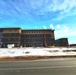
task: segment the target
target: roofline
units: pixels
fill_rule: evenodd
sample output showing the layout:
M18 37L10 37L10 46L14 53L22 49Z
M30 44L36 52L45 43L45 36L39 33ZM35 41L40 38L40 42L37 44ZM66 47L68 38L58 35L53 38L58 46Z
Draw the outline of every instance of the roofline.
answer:
M30 31L34 30L35 31L39 30L43 31L47 31L51 30L52 31L56 31L52 29L22 29L22 31Z
M22 29L19 27L6 27L4 28L0 28L1 29Z
M0 28L1 29L21 29L23 31L38 31L36 30L41 31L51 31L49 30L54 31L56 30L52 29L22 29L19 27L3 27L5 28Z
M58 38L60 39L56 39L56 40L67 39L69 38Z

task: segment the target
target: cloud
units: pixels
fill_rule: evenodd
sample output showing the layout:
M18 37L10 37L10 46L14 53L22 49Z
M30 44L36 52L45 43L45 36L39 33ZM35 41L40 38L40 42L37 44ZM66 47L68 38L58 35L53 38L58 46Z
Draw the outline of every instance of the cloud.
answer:
M0 0L0 13L1 15L18 17L18 18L22 16L25 17L23 16L27 17L26 16L33 19L33 18L38 20L39 19L41 18L41 20L46 19L52 19L56 17L59 19L61 19L65 16L62 15L66 14L64 15L66 16L70 16L68 14L72 15L75 14L76 14L75 11L76 13L76 0L17 0L19 1L13 0L8 1L10 0ZM72 14L68 12L72 10L75 10L74 13L72 12L74 14ZM50 15L51 14L53 15Z
M69 40L70 38L69 43L73 43L75 41L76 43L76 40L72 39L70 39L71 38L69 37L74 38L76 37L76 29L73 29L69 27L66 25L61 25L61 27L57 30L55 30L55 37L56 39L61 38L68 38Z
M76 40L70 40L70 44L76 44Z
M60 27L59 23L57 26L58 30Z
M47 29L46 26L43 26L44 29Z
M67 10L65 11L70 10L75 7L76 7L76 0L52 0L52 2L53 3L49 4L48 9L53 8L49 11L55 11L53 12L58 11L64 10L63 11Z
M70 34L68 33L72 31L68 28L70 27L68 27L64 25L64 27L63 25L60 29L56 30L55 29L55 34L56 38L64 37L68 37Z
M60 20L68 16L73 16L76 15L76 0L63 0L63 2L59 4L58 7L57 4L55 3L56 5L53 7L53 9L55 8L55 10L53 10L55 13L56 11L60 11L60 13L58 15L55 20ZM55 7L56 7L56 8Z
M50 28L53 29L54 29L54 28L53 24L50 24Z

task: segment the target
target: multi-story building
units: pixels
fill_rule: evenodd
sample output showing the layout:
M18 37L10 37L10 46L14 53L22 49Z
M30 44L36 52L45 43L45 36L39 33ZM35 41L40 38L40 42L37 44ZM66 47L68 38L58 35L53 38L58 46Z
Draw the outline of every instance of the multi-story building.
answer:
M21 34L21 28L0 28L0 41L2 45L2 47L7 47L8 44L14 44L15 46L19 46L20 45L20 41L21 37L20 38Z
M61 39L57 39L55 42L55 46L63 47L68 46L68 38L59 38Z
M14 44L16 48L17 47L21 46L25 47L26 45L26 47L39 46L53 46L55 42L54 34L54 30L49 29L45 29L31 30L23 30L20 28L0 28L0 43L2 46L3 47L7 47L8 44Z
M33 46L53 46L54 44L54 30L49 29L43 30L45 29L41 30L43 29L39 30L22 30L21 39L21 45L24 46L30 46L28 47Z

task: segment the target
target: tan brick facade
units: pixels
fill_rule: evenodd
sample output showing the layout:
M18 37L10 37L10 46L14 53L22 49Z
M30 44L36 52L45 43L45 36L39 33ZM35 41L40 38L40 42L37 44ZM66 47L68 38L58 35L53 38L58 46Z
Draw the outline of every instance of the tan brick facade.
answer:
M50 46L54 45L55 40L54 35L54 30L48 29L44 29L32 30L34 29L30 30L23 30L20 28L0 28L0 42L1 42L3 47L7 47L8 44L13 44L16 46L14 47L24 46L22 47L28 46L26 47L39 46Z

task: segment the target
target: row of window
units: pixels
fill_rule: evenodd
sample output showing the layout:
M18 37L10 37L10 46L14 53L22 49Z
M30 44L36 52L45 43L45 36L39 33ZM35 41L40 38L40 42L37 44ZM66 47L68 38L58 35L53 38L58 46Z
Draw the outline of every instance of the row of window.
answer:
M44 46L44 43L25 43L21 45L29 47L40 46ZM53 46L54 43L46 43L47 46Z
M23 31L23 33L52 33L54 31Z
M27 42L40 42L44 40L45 39L23 39L20 41Z
M31 37L43 37L45 35L39 34L38 35L36 34L32 35L34 34L30 35L22 35L22 37L28 37L26 38Z
M41 43L28 43L26 44L22 44L22 46L27 47L34 47L37 46L35 47L39 46L43 46L43 44Z
M3 37L19 37L21 35L16 33L12 33L10 34L3 34Z
M34 34L30 35L23 35L20 37L25 38L32 38L36 37L34 38L38 37L42 37L43 39L44 35L40 34L36 35L38 34L32 35ZM51 39L51 34L45 34L46 37L50 37Z
M20 40L17 38L8 38L6 39L2 39L3 42L16 42Z
M38 39L40 38L36 39L38 38L33 39L29 38L31 39L28 39L24 38L26 39L21 39L22 42L43 42L45 40L43 39ZM46 39L47 42L50 42L55 41L49 38Z
M3 31L18 31L18 29L2 29L4 30L0 30Z
M9 29L9 31L17 31L19 29Z
M7 37L11 37L12 35L12 37L16 36L17 37L21 35L16 33L12 33L10 34L0 34L0 36ZM21 37L25 38L34 37L44 37L44 35L39 35L41 34L37 35L36 34L34 35L22 35ZM51 37L51 34L45 34L46 37Z

